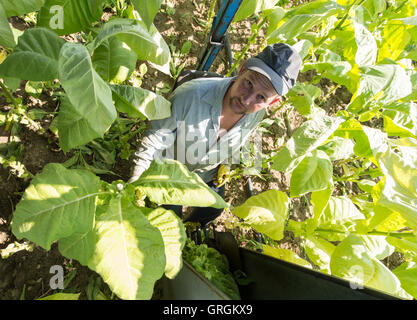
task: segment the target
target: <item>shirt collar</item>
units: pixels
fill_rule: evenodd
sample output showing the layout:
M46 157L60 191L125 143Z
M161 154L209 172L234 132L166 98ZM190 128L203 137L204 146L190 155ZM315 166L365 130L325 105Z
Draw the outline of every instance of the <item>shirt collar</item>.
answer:
M213 111L212 115L216 117L220 117L222 110L224 97L229 87L236 78L237 77L230 77L228 78L214 78L219 80L214 82L212 86L208 87L205 93L201 97L202 101L207 102L212 108L216 108ZM235 127L245 124L249 125L249 123L253 121L259 117L259 116L263 116L265 111L262 110L255 113L247 114L245 115L237 122Z
M217 112L220 116L222 110L223 102L224 97L228 89L232 82L235 78L219 78L219 80L214 82L212 86L208 88L205 93L202 97L202 100L210 105L215 108Z

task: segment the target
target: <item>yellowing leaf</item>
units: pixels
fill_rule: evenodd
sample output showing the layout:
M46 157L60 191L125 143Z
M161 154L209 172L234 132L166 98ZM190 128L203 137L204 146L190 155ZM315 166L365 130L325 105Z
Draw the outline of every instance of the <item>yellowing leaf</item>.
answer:
M240 206L233 209L232 213L243 219L250 225L259 232L263 233L276 240L282 239L286 220L288 213L288 205L289 201L288 197L284 192L273 189L251 197Z
M291 250L287 249L275 248L268 245L262 245L264 255L265 254L271 256L275 258L299 265L305 267L312 269L312 268L311 264L307 261L301 258L295 253Z

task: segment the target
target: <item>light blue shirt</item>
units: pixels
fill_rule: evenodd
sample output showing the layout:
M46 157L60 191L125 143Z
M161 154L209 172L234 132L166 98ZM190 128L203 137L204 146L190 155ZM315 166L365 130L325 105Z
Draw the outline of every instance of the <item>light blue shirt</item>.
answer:
M189 81L178 87L172 94L170 98L171 104L171 116L165 119L151 121L139 148L135 154L134 160L135 166L133 172L133 177L138 177L149 167L151 162L158 157L174 159L186 165L189 170L196 173L206 182L213 180L217 173L217 168L221 163L230 165L240 163L240 156L242 148L249 139L251 134L265 115L264 110L245 115L224 135L219 140L220 126L220 119L224 97L234 78L201 78Z

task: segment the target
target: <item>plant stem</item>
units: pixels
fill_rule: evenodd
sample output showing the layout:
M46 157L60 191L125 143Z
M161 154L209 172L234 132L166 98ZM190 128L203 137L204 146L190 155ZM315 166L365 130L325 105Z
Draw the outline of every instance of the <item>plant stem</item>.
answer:
M347 159L343 159L343 160L336 161L336 165L340 165L346 163L352 162L357 160L361 160L363 158L361 157L357 156L352 158Z
M205 33L205 38L207 38L207 37L210 32L213 22L214 18L213 19L216 4L217 0L213 0L211 3L208 14L207 23Z
M11 94L9 89L4 85L2 81L0 81L0 86L3 90L5 93L5 94L13 104L17 107L18 105L17 101L15 99L12 94Z
M390 236L398 238L414 238L417 236L413 234L415 233L409 232L386 232L376 231L373 231L362 234L360 233L355 233L353 234L362 235L373 235L386 236ZM321 228L317 228L316 230L315 228L315 232L323 232L332 233L345 234L345 232L341 231L325 229Z
M335 93L336 90L342 86L339 84L336 85L321 99L320 106L324 106L328 98L329 99L333 93Z
M407 0L403 1L394 11L395 12L397 12L409 1Z
M318 48L324 41L328 39L333 32L341 28L341 27L346 20L349 16L350 9L356 4L356 1L354 1L347 9L345 14L334 29L333 29L325 36L320 40L316 47ZM359 6L366 0L360 0L360 2L356 5Z
M263 25L267 22L267 18L265 16L256 27L256 31L249 39L247 44L243 50L238 56L235 62L231 68L226 75L226 77L229 77L232 73L238 66L240 63L240 62L250 47L255 41Z

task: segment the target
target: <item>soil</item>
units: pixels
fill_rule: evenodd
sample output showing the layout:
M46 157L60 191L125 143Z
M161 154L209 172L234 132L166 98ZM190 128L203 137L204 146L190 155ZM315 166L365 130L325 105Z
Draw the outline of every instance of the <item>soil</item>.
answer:
M51 293L49 282L52 276L49 269L55 265L64 266L66 278L71 281L66 285L74 292L81 292L80 299L88 299L87 290L99 276L87 268L62 256L54 243L51 250L47 251L37 246L31 251L22 250L13 254L6 259L0 259L0 300L36 299ZM203 22L207 20L207 7L202 6L203 0L169 0L171 8L164 2L160 11L153 22L168 44L172 44L179 50L186 41L191 41L192 45L190 52L178 59L177 66L183 64L185 69L195 69L207 34ZM29 126L21 126L18 134L23 150L19 160L32 175L39 173L47 163L62 163L73 156L70 152L66 154L59 148L56 138L49 130L52 118L46 117L37 121L43 129L41 132ZM10 229L12 214L24 191L30 182L30 177L20 178L15 175L10 167L0 167L0 249L4 249L17 241ZM279 137L282 144L289 139L292 133L305 119L294 110L288 114L288 110L280 109L279 103L270 110L271 118L287 118L287 126L281 126L275 123L267 129L271 132L263 135L263 154L276 150L276 142ZM255 176L251 177L254 195L273 188L285 191L289 189L289 175L272 171L265 181ZM49 94L44 92L37 100L24 91L24 81L15 93L15 97L20 97L29 109L38 108L48 112L54 112L59 107L55 99ZM248 176L233 181L226 185L226 201L234 206L241 204L249 197L248 188ZM250 36L252 20L246 20L232 26L230 34L231 50L240 53ZM143 79L143 87L153 91L162 90L166 85L171 89L175 83L172 79L148 65L148 70ZM231 223L235 219L230 212L224 212L216 221L217 231L228 230L243 239L241 232ZM292 199L292 208L290 218L301 221L309 217L310 208L298 199ZM338 94L332 96L336 101L330 99L324 109L336 113L335 107L346 104L350 97L343 88L338 88ZM131 161L118 158L112 171L116 173L125 181L129 178L132 165ZM292 249L302 257L306 258L299 245L299 240L287 231L285 237L280 243L281 248ZM229 59L223 49L209 71L224 74L229 67ZM248 56L258 53L265 44L262 31L248 52ZM28 29L29 24L16 17L9 21L20 30ZM0 111L7 111L7 104L4 98L0 98ZM324 82L320 84L324 92L331 90L331 84ZM0 141L7 141L7 134L4 130L0 132ZM103 175L102 178L107 181L115 179L115 176ZM102 285L100 289L110 296L109 289ZM74 278L70 279L68 274L75 269L76 273ZM249 239L253 236L249 231L245 239ZM108 19L108 13L104 13L103 19ZM299 77L312 77L311 73ZM139 61L138 66L143 62Z

